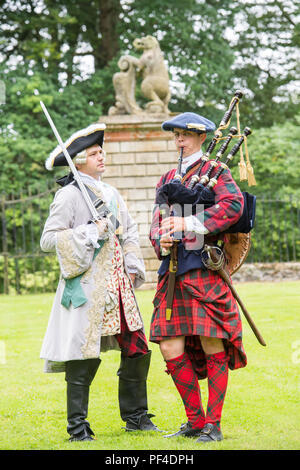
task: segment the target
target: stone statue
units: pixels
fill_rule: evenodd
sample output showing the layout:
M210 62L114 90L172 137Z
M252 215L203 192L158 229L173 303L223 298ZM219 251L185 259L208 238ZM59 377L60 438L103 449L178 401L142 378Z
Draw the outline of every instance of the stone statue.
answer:
M169 114L168 105L170 99L169 80L168 72L164 62L163 55L158 42L153 36L145 36L147 37L134 39L133 45L136 49L144 51L139 59L130 55L122 56L117 64L121 71L113 75L113 83L116 95L116 102L114 106L109 109L109 115L122 114L138 114L151 113L155 114L160 113L165 114ZM141 109L136 102L135 97L136 74L141 72L142 76L141 90L143 94L149 101L146 105L145 110Z
M135 88L136 82L135 75L136 71L135 68L136 64L135 63L136 59L131 56L123 56L118 60L118 65L121 71L113 75L113 83L115 91L115 105L109 109L109 115L130 114L139 114L143 112L141 108L137 104L135 98Z

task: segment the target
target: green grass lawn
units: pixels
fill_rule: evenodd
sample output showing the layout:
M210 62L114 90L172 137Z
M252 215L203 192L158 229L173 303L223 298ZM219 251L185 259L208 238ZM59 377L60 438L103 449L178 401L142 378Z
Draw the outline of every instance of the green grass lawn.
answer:
M102 355L102 362L91 388L89 420L97 438L95 442L81 443L69 443L66 431L66 396L64 374L43 374L43 361L38 358L50 311L53 294L42 295L0 296L0 363L1 395L0 406L1 426L0 449L41 449L170 450L203 450L203 446L188 438L165 439L156 433L125 433L118 409L116 372L119 364L119 352L109 352ZM244 343L248 358L247 368L230 371L228 389L223 411L222 430L225 438L223 442L205 445L205 449L242 450L268 449L300 449L300 282L256 283L236 284L237 290L267 343L266 349L258 343L247 323L243 319ZM152 359L148 383L149 411L155 414L154 422L162 429L175 432L186 419L183 406L170 377L164 372L165 366L157 345L151 343ZM137 295L148 335L152 306L153 291L138 291ZM207 399L207 381L200 381L201 392L205 404Z

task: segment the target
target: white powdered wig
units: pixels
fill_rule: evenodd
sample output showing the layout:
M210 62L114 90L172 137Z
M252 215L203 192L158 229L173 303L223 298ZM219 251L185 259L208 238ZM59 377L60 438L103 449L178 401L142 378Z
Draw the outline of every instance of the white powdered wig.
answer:
M73 160L74 164L85 164L87 159L87 157L86 150L83 151L77 154Z
M80 137L84 137L89 135L97 131L103 131L106 129L106 125L103 123L97 123L91 125L84 129L82 129L74 133L64 144L65 148L66 148L76 139ZM62 151L61 145L57 145L57 146L50 154L45 163L45 166L47 170L51 171L53 170L53 166L55 159Z

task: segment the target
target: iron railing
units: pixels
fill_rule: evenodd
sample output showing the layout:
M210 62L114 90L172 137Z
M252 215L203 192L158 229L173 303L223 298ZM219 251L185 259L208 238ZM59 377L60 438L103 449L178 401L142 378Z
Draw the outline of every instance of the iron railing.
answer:
M257 198L255 225L252 234L252 239L251 248L246 262L257 262L264 263L300 261L300 206L299 201L291 196L284 200L263 196Z
M59 270L56 258L55 253L46 254L41 251L39 243L44 224L49 210L49 206L53 198L54 193L57 188L44 187L43 190L39 190L34 195L29 188L26 194L22 193L13 196L2 193L1 200L1 216L2 226L1 241L2 251L0 254L0 292L7 294L12 292L18 294L30 292L34 293L55 291L59 274Z

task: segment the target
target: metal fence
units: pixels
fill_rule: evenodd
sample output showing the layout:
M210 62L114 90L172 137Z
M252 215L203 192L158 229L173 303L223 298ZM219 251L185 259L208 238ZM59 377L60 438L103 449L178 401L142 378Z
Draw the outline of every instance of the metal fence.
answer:
M46 186L32 194L30 190L13 197L3 193L1 197L1 241L2 251L0 255L0 293L31 293L53 292L56 287L59 276L59 269L55 254L46 254L41 252L39 243L44 223L46 219L55 188ZM282 200L266 197L257 197L257 204L255 226L252 232L252 245L246 262L281 262L300 261L300 208L299 201L292 198Z
M55 290L59 274L59 270L55 254L46 254L41 251L39 243L44 224L49 210L49 206L53 198L54 191L58 188L44 187L43 190L40 189L33 194L29 188L26 194L22 193L13 196L2 193L1 198L1 226L2 230L1 237L2 252L0 254L0 292L5 294L14 293L20 294L25 293L51 292Z
M291 196L284 200L263 196L257 198L255 223L251 239L251 248L246 262L257 262L264 263L300 261L300 207L299 200Z

